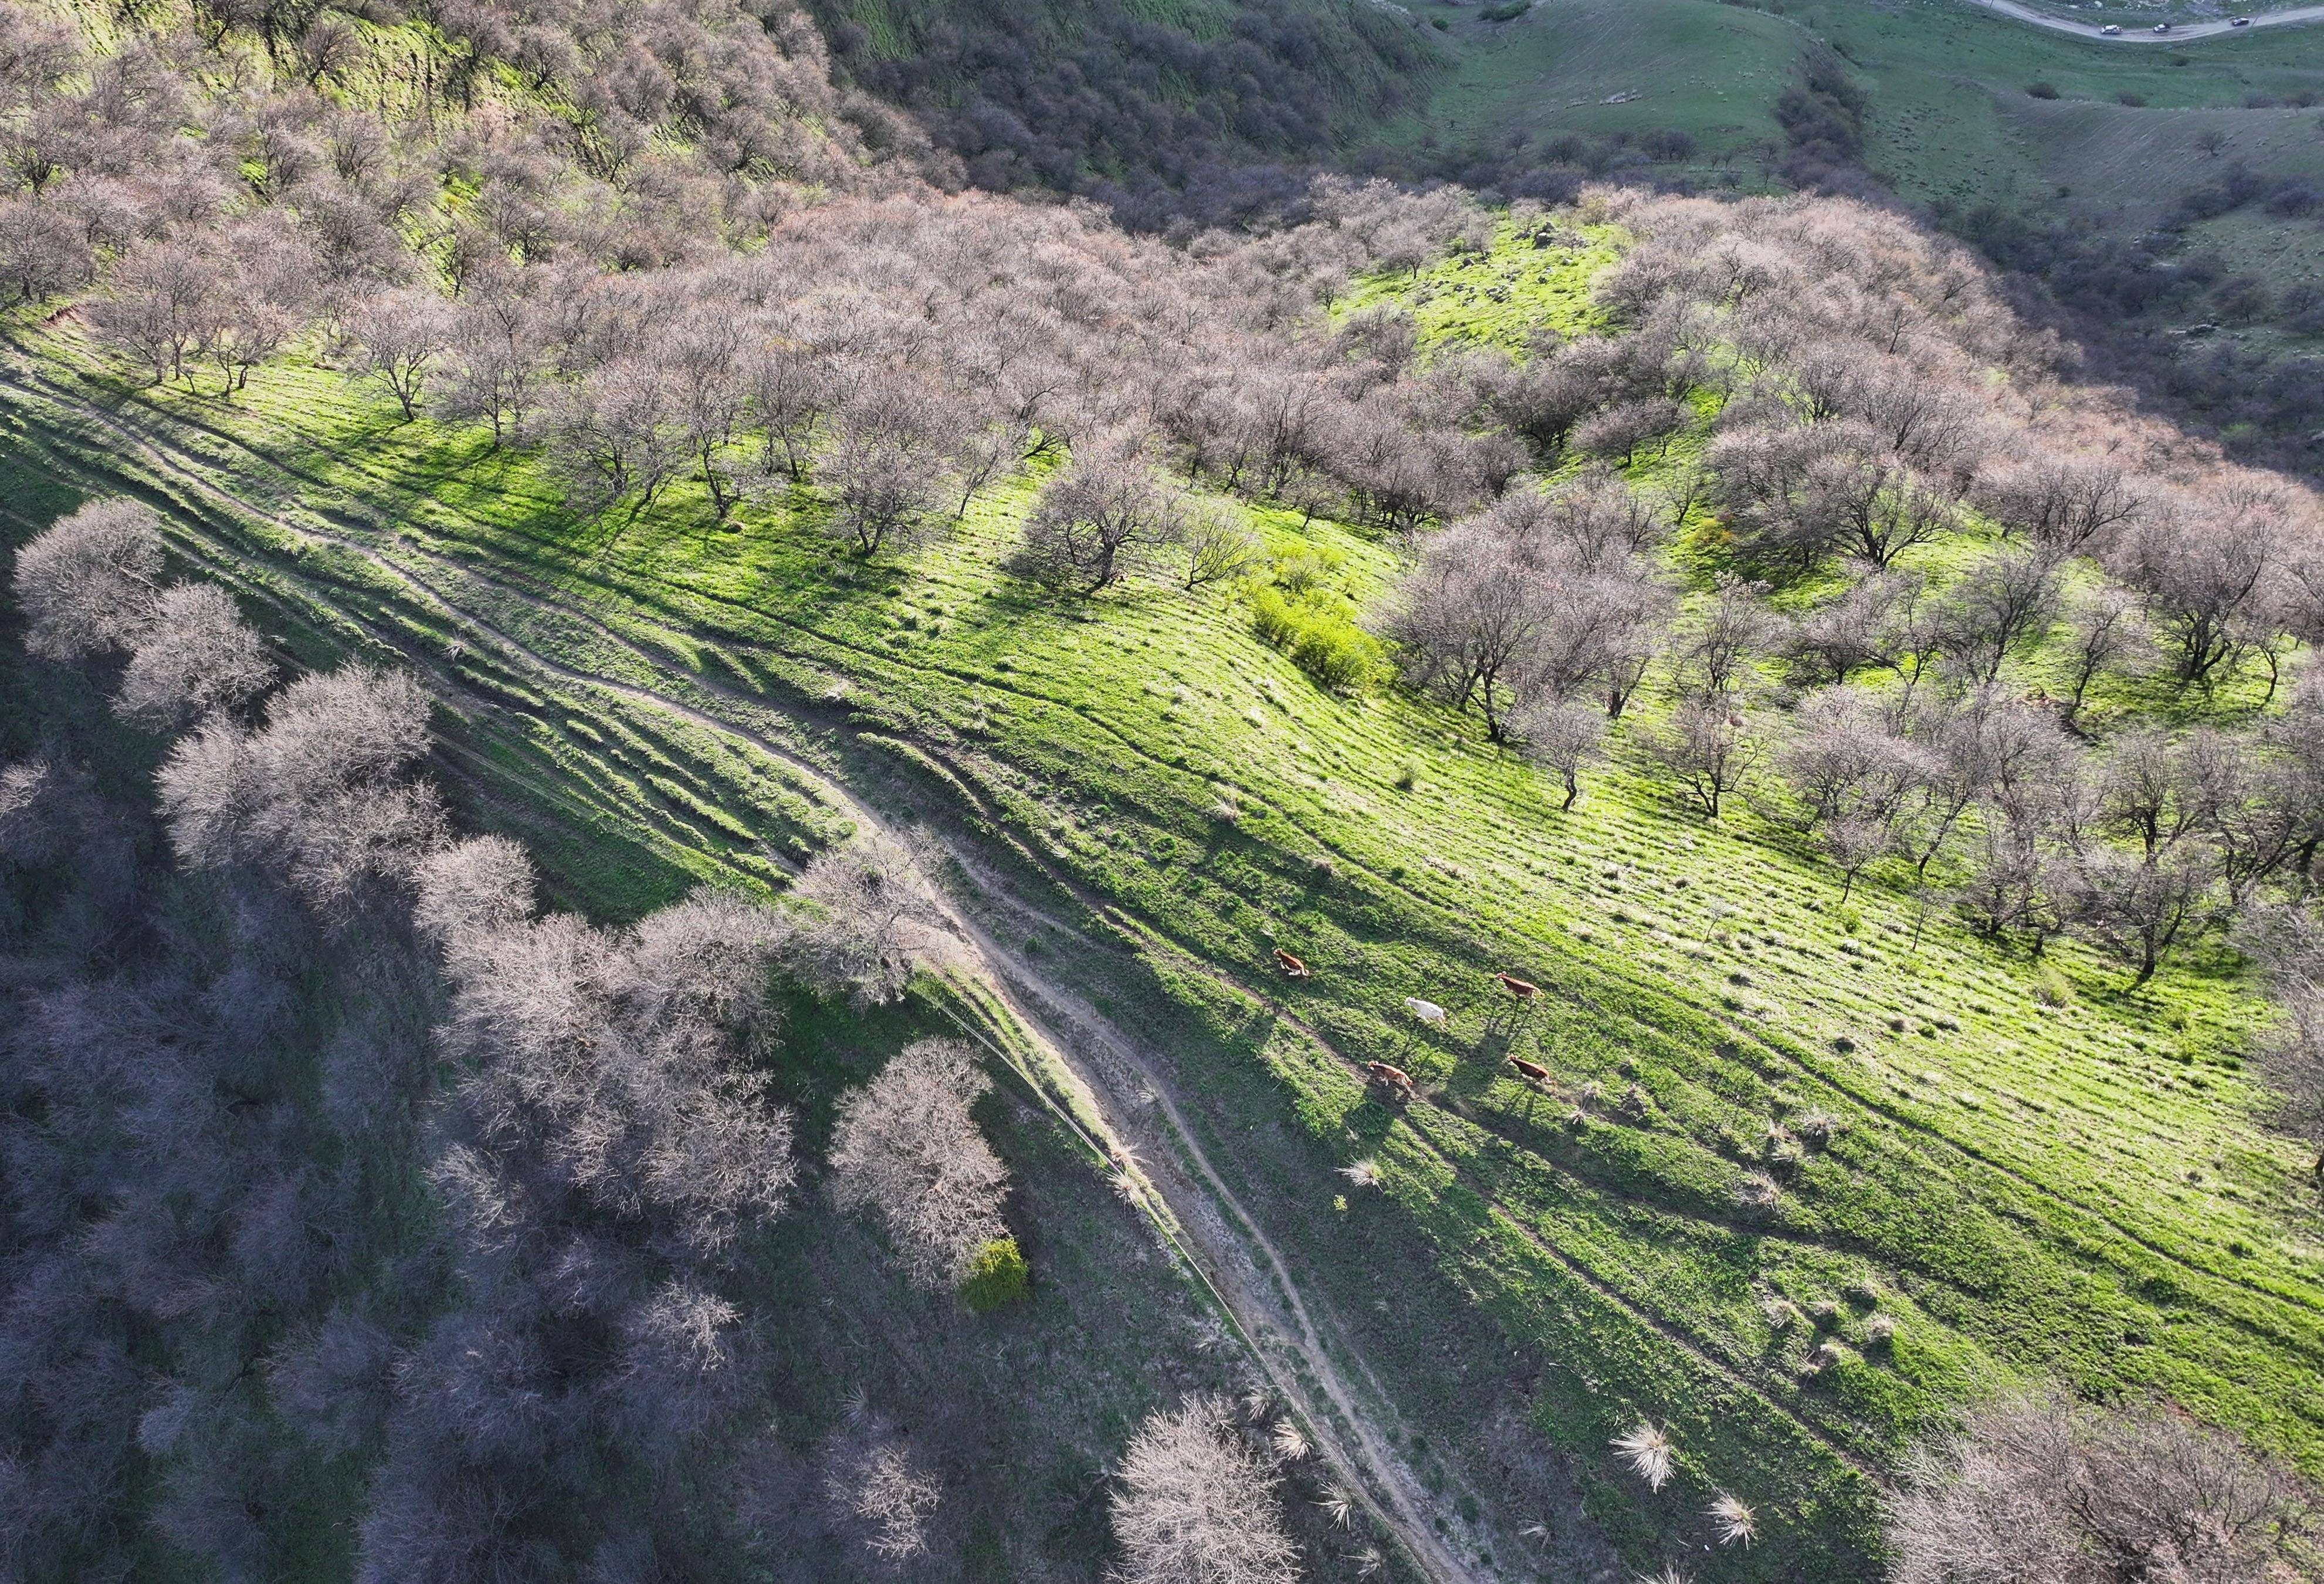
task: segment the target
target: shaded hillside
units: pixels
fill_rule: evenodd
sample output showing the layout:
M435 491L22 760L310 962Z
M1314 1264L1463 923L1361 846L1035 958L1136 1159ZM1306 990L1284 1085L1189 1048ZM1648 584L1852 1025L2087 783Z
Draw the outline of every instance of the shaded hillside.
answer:
M918 112L941 145L958 156L965 181L998 191L1031 184L1092 195L1114 207L1130 224L1151 227L1183 215L1208 223L1275 210L1297 195L1297 184L1268 164L1325 162L1345 140L1423 93L1440 60L1416 19L1402 7L1364 0L1202 0L1175 7L1133 6L1118 0L1064 0L1029 6L992 0L930 7L864 0L818 0L840 69L863 88Z

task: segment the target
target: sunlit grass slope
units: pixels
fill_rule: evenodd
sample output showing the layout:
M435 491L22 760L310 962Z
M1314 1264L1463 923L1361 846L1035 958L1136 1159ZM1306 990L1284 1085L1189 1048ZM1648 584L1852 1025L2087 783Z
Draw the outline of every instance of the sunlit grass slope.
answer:
M1704 1578L1770 1580L1872 1575L1877 1477L1914 1435L1994 1380L2053 1376L2092 1395L2147 1388L2324 1471L2324 1258L2297 1151L2252 1120L2255 1092L2237 1052L2254 1011L2228 959L2198 954L2130 996L2119 970L2065 945L2043 968L1975 938L1901 883L1840 884L1746 808L1715 826L1683 812L1636 751L1660 707L1649 699L1570 814L1538 774L1454 717L1390 692L1326 692L1252 635L1246 598L1147 585L1084 605L1042 598L997 570L1038 480L1021 477L980 499L953 540L906 564L860 567L816 535L809 495L712 533L700 502L678 493L621 536L569 517L530 461L393 411L335 372L301 365L268 372L235 404L123 389L69 336L42 343L41 364L70 401L23 401L18 453L73 477L161 475L78 403L113 406L220 488L370 548L463 613L575 670L650 687L787 743L962 837L1049 916L1021 949L1167 1057L1207 1149L1389 1392L1414 1460L1523 1518L1533 1490L1480 1448L1482 1427L1515 1420L1580 1459L1590 1508L1640 1566L1690 1548ZM710 745L655 741L601 691L539 698L486 668L475 681L508 708L459 750L492 761L479 812L530 833L581 811L605 830L746 868L828 834L774 767L721 769ZM1520 338L1522 305L1570 329L1606 248L1504 247L1491 260L1400 282L1438 337ZM455 672L473 663L457 619L432 620L346 552L244 526L253 579L315 579ZM1339 526L1261 512L1256 523L1277 553L1314 551L1351 599L1370 600L1395 572L1394 550ZM1657 1495L1623 1473L1607 1443L1644 1417L1671 1426L1682 1474ZM1832 1125L1765 1213L1740 1208L1738 1188L1812 1112ZM1702 1556L1714 1487L1759 1506L1762 1539L1750 1551ZM1410 1069L1426 1098L1399 1112L1366 1095L1357 1065L1373 1058ZM1493 998L1496 968L1543 983L1546 1005L1521 1017ZM1453 1009L1448 1034L1420 1029L1401 1005L1416 995ZM1516 1082L1506 1053L1551 1067L1554 1095ZM1314 967L1296 984L1271 971L1277 943Z

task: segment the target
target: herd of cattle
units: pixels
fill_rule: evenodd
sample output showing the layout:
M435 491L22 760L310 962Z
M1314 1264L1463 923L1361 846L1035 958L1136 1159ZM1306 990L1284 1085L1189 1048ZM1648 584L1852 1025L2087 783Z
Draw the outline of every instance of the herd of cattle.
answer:
M1397 1103L1406 1103L1418 1098L1418 1088L1407 1071L1379 1060L1363 1063L1369 1083ZM1420 1022L1441 1031L1450 1028L1451 1013L1443 1005L1416 996L1405 997L1404 1006ZM1537 985L1499 971L1490 977L1509 997L1522 1006L1535 1002L1543 993ZM1278 946L1271 950L1276 968L1286 977L1303 979L1313 977L1313 970L1304 959ZM1527 1082L1545 1088L1551 1081L1551 1071L1541 1064L1512 1054L1505 1060Z

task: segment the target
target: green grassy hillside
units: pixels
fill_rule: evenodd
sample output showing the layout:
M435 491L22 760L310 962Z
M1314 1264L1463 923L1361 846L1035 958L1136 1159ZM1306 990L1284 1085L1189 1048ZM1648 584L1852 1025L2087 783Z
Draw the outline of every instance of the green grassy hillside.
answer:
M1406 144L1433 128L1447 147L1509 136L1681 128L1715 155L1781 141L1773 107L1817 40L1837 51L1871 96L1866 121L1870 168L1909 199L1971 204L2049 197L2061 183L2091 204L2132 200L2158 207L2209 178L2167 166L2127 193L2119 175L2123 160L2155 158L2154 141L2191 149L2202 125L2221 125L2246 142L2253 162L2292 151L2279 129L2296 111L2246 111L2253 95L2287 100L2324 89L2324 32L2287 29L2201 41L2182 50L2126 49L2052 34L1950 0L1814 0L1748 7L1712 0L1653 0L1622 6L1594 0L1555 0L1499 23L1470 7L1445 7L1455 64L1436 88L1425 116L1391 123L1388 137ZM2193 108L2223 112L2218 124L2141 114ZM2024 90L2037 82L2057 89L2057 100L2033 99Z
M2283 129L2315 117L2287 108L2246 108L2254 95L2284 101L2324 89L2324 33L2297 28L2201 41L2182 50L2128 50L2050 34L1952 4L1919 4L1897 9L1849 5L1810 6L1802 16L1848 58L1874 98L1868 120L1868 163L1908 199L1963 204L2048 199L2062 186L2079 206L2141 205L2144 219L2211 177L2164 153L2194 146L2206 126L2227 130L2255 167L2294 153ZM2038 98L2025 91L2036 84L2056 89L2057 98Z
M1187 1122L1180 1168L1198 1151L1292 1275L1326 1350L1364 1383L1448 1535L1512 1577L1569 1557L1577 1534L1531 1448L1572 1454L1587 1511L1639 1568L1688 1550L1720 1580L1870 1577L1878 1481L1914 1436L1992 1383L2053 1376L2095 1397L2150 1386L2313 1472L2324 1471L2324 1255L2295 1146L2263 1130L2239 1051L2255 1010L2232 960L2197 953L2133 996L2117 970L2068 943L2042 964L1974 939L1899 879L1854 891L1747 810L1712 825L1681 811L1637 752L1660 706L1649 700L1570 814L1540 775L1453 716L1389 691L1328 692L1254 635L1247 597L1158 588L1061 607L998 570L1038 479L1023 477L980 499L957 538L902 566L855 564L808 529L810 494L706 534L700 503L678 487L617 541L567 514L530 460L420 420L311 362L270 369L233 403L131 387L66 324L31 338L8 387L10 476L145 491L171 507L187 548L227 568L254 597L346 613L329 644L372 634L434 669L472 702L447 736L475 820L525 836L571 897L618 916L717 871L767 880L835 834L834 811L752 738L814 764L884 808L928 821L978 870L981 920L1019 973L1145 1063ZM1565 321L1609 246L1549 255L1508 243L1489 260L1399 282L1443 339ZM1393 573L1392 549L1338 525L1259 512L1267 544L1360 605ZM1644 1416L1672 1427L1682 1473L1658 1495L1621 1472L1608 1441ZM1759 1544L1702 1559L1714 1489L1759 1508ZM1794 1159L1775 1206L1749 1209L1739 1190L1788 1137L1829 1136ZM1406 1067L1425 1098L1397 1111L1364 1088L1364 1061ZM1545 1003L1522 1013L1496 997L1496 969L1544 984ZM1549 1094L1509 1076L1511 1052L1553 1070ZM1446 1033L1416 1024L1407 996L1451 1008ZM1677 564L1700 589L1717 559L1699 542ZM1270 967L1278 944L1314 968L1294 983Z

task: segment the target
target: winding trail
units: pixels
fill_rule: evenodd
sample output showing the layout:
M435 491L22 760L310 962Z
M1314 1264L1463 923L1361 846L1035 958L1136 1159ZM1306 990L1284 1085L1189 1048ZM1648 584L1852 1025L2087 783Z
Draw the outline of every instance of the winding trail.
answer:
M1024 898L956 837L944 843L964 885L938 900L957 973L990 998L1038 1051L1049 1079L1069 1079L1068 1103L1099 1120L1104 1154L1152 1200L1132 1197L1242 1333L1255 1363L1308 1425L1320 1454L1373 1518L1437 1584L1481 1577L1462 1560L1448 1497L1432 1498L1380 1430L1395 1402L1327 1308L1312 1307L1286 1257L1245 1209L1207 1154L1174 1082L1170 1058L1101 1014L1079 992L1004 945L1028 919L1080 934ZM867 831L893 833L898 816L875 811L831 767L814 763L787 740L789 729L813 718L696 672L673 676L668 657L602 626L586 608L462 558L394 537L392 523L294 496L294 518L221 486L161 430L82 396L28 366L0 372L0 391L14 390L101 428L121 454L140 459L139 470L212 503L229 515L355 557L424 607L447 616L500 663L579 690L593 690L751 746L827 807ZM1539 1255L1705 1370L1748 1392L1859 1477L1880 1477L1856 1450L1773 1393L1758 1372L1703 1345L1641 1295L1619 1290L1535 1228L1525 1211L1504 1204L1416 1120L1412 1138ZM1201 969L1282 1022L1360 1080L1360 1065L1272 996L1234 979L1050 866L993 818L1001 839L1033 871L1107 927ZM648 681L669 677L687 697L559 662L510 629L505 617L514 606L559 623L593 625L595 642L622 653ZM362 622L290 558L264 557L268 576L347 621ZM447 694L471 690L442 658L415 651L409 635L366 628L428 669ZM982 801L968 778L931 744L909 743L981 812ZM2054 1200L2061 1196L1914 1118L1919 1130ZM2176 1264L2201 1269L2098 1212L2095 1220ZM298 481L297 470L235 440L253 461ZM1456 1105L1445 1116L1491 1130ZM238 554L211 542L211 556L238 564ZM1019 1069L1055 1110L1055 1095ZM478 608L483 589L503 619Z
M1880 1481L1882 1473L1822 1426L1775 1397L1745 1368L1699 1343L1679 1325L1611 1283L1534 1228L1525 1212L1510 1206L1471 1170L1435 1141L1427 1128L1407 1122L1410 1142L1430 1156L1455 1181L1474 1195L1534 1251L1640 1327L1687 1355L1699 1367L1758 1399L1769 1411L1788 1421L1836 1460L1867 1480ZM1087 896L1065 877L1051 875L1052 881L1114 928L1144 940L1148 949L1171 957L1184 968L1204 975L1226 991L1262 1009L1339 1066L1360 1085L1366 1083L1364 1061L1338 1049L1320 1029L1271 995L1241 984L1213 964L1201 960L1103 901ZM1410 1108L1424 1115L1436 1111L1473 1126L1482 1125L1462 1110L1425 1098ZM1544 1168L1563 1177L1563 1170L1536 1155Z
M958 970L992 998L1056 1070L1068 1074L1102 1123L1102 1144L1114 1166L1152 1197L1139 1202L1248 1339L1253 1361L1308 1426L1316 1447L1350 1492L1434 1584L1462 1584L1479 1577L1437 1530L1451 1524L1406 1463L1388 1448L1364 1401L1387 1402L1387 1391L1362 1363L1364 1394L1349 1384L1284 1256L1211 1163L1167 1078L1147 1056L1074 992L1045 976L999 941L956 897L931 887ZM146 430L20 368L0 373L0 386L68 408L107 431L153 468L229 514L356 557L493 647L502 662L572 687L602 691L748 744L865 831L898 839L903 833L832 775L769 734L650 689L581 671L552 659L456 598L437 582L357 539L284 516L226 490L177 457ZM350 615L309 577L271 564L270 575L423 665L447 693L464 690L453 672L400 637ZM460 562L457 572L556 619L587 620L586 615ZM1014 902L964 848L946 840L946 855L976 883L975 902L1008 909ZM733 708L780 717L765 700L699 676L691 684ZM601 635L649 668L662 663L629 640ZM1182 1160L1195 1180L1146 1158L1148 1152ZM1208 1257L1197 1260L1174 1232L1188 1229ZM233 551L208 543L211 555L235 562ZM1162 1127L1139 1126L1139 1114L1159 1116Z
M2063 18L2014 0L1963 0L1966 4L2030 25L2107 44L2174 44L2233 33L2247 33L2261 28L2299 25L2324 21L2324 5L2310 5L2251 14L2247 25L2238 27L2232 19L2172 24L2167 32L2153 32L2152 23L2127 19L2113 23L2122 30L2114 35L2102 32L2107 23L2087 23Z

